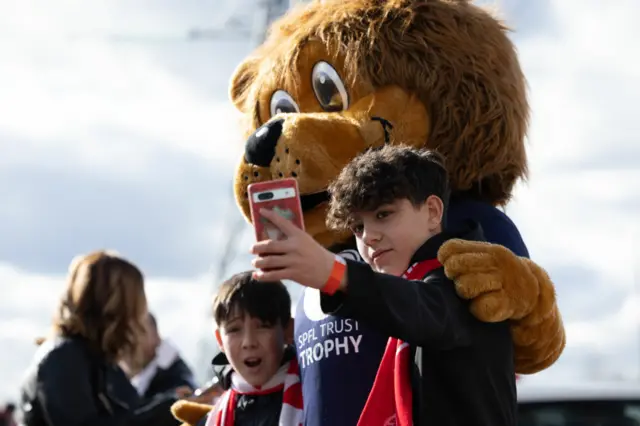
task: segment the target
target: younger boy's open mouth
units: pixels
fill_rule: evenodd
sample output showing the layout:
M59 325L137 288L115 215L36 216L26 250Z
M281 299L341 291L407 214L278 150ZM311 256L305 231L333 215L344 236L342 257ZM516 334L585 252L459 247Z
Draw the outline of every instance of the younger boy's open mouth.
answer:
M261 364L262 360L261 358L256 357L253 357L245 359L244 363L247 367L252 368L258 367Z

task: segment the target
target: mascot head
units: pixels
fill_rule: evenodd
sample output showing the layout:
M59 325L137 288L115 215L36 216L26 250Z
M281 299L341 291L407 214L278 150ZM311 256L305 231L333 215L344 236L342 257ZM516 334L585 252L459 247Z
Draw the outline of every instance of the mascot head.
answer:
M234 104L245 116L247 141L235 175L235 196L245 216L249 218L247 187L251 183L287 177L297 178L301 193L307 231L327 247L348 237L328 230L325 224L328 185L352 158L366 149L388 143L402 143L435 149L445 157L454 193L462 193L500 206L507 202L518 179L526 177L527 165L524 143L528 117L525 83L514 46L507 36L508 29L488 12L466 0L316 0L310 4L294 9L273 25L266 41L236 69L231 81L230 96Z

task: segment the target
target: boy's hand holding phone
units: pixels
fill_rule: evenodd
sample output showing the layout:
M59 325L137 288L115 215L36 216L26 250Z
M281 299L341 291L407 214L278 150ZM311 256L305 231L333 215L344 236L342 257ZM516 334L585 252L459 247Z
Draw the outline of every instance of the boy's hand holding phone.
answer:
M272 210L261 209L260 214L278 228L286 238L281 240L266 240L260 241L253 245L251 252L258 256L251 262L258 271L253 274L256 279L262 281L290 280L311 288L320 289L324 288L330 277L334 268L335 255L316 242L312 237L293 223Z

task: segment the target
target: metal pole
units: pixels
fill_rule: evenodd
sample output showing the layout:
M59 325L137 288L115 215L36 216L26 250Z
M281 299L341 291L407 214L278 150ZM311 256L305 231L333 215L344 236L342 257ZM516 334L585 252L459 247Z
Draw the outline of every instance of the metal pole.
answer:
M230 230L224 238L224 247L216 267L214 282L212 284L212 294L216 294L219 283L227 277L229 267L237 257L238 249L238 243L243 240L244 232L247 228L245 220L238 212L233 192L231 192L230 201L230 206L233 211L227 217L232 217L230 226L224 228ZM269 27L274 20L287 11L289 5L288 0L256 0L257 9L253 16L251 32L251 40L256 47L264 42ZM218 351L210 332L206 332L199 345L200 359L198 370L202 371L201 375L205 382L210 380L212 376L212 371L208 362ZM209 312L206 319L206 323L211 325L211 316ZM210 326L205 328L210 331ZM230 185L233 186L233 180Z
M633 265L633 284L632 297L635 295L636 303L640 308L640 226L634 223L635 229L632 230L632 245L633 255L632 259ZM640 321L637 320L638 355L637 379L640 383Z
M237 243L242 240L243 232L245 229L245 220L242 216L238 214L235 199L232 192L230 197L231 201L231 208L236 211L229 216L234 218L229 233L226 238L223 254L218 265L216 276L218 281L226 276L228 266L235 260L237 252ZM253 27L251 32L253 41L256 47L264 42L269 26L278 16L286 11L286 7L281 11L284 0L257 0L257 10L254 16ZM215 293L216 287L215 283L213 290ZM274 15L275 11L279 15ZM233 180L230 185L233 186Z

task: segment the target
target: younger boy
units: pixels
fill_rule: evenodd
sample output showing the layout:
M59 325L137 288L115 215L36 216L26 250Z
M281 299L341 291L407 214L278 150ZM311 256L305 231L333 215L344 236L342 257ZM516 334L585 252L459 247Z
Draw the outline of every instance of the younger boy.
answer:
M302 417L302 399L300 387L298 366L294 351L290 345L292 324L290 295L282 282L258 282L252 278L251 270L233 276L222 284L214 300L213 313L216 325L215 335L222 352L214 358L213 365L225 391L214 408L199 424L209 426L241 426L248 425L271 426L300 426Z
M452 238L483 240L482 231L477 224L470 223L463 229L443 231L443 220L449 196L447 177L441 158L433 152L395 146L386 146L379 150L371 150L354 159L341 173L330 189L331 197L328 222L335 229L351 229L357 240L358 252L371 267L354 261L340 259L317 244L311 237L269 212L268 216L287 236L287 240L257 243L252 251L260 256L254 260L254 267L264 269L255 275L261 280L288 279L323 291L322 306L326 313L355 319L390 337L371 391L358 422L358 426L394 424L401 425L472 425L511 426L516 424L516 396L512 341L507 323L483 323L473 317L466 303L456 295L454 285L446 276L436 257L440 245Z

